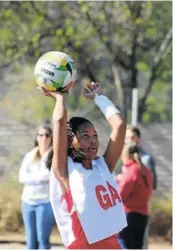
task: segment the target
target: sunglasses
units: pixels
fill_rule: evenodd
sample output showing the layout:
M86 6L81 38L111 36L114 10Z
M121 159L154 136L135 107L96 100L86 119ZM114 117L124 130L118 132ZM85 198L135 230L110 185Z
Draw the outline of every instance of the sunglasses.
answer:
M50 134L46 133L42 133L44 134L36 134L41 137L45 136L47 138L51 137L50 136Z

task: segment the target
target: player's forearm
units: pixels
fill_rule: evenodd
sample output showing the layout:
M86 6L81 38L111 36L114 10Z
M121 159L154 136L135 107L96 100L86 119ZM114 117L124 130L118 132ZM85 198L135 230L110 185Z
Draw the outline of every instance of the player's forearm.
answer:
M66 119L67 115L67 112L65 102L65 94L57 94L56 98L56 102L53 113L52 119L53 123L59 121L63 120L61 119Z

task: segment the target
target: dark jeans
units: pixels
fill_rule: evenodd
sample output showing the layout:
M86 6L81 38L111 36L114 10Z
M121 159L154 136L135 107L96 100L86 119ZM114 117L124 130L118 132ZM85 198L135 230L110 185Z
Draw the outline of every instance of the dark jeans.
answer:
M23 202L22 203L22 214L24 222L25 230L26 234L27 248L30 249L50 249L50 244L49 240L53 224L54 224L54 217L52 209L50 203L46 203L37 205L31 205L27 203Z
M132 212L126 214L127 218L127 222L128 226L121 231L119 235L119 242L122 248L125 249L142 249L143 244L143 240L146 226L147 225L148 217L147 215L143 215L138 213Z

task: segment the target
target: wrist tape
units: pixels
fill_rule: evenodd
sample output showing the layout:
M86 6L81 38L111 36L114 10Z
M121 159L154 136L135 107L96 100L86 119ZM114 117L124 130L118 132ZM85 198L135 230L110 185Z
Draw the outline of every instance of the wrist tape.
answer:
M94 100L95 104L97 105L104 115L107 120L109 120L112 115L120 113L120 112L115 106L106 96L102 95L97 95L96 93Z

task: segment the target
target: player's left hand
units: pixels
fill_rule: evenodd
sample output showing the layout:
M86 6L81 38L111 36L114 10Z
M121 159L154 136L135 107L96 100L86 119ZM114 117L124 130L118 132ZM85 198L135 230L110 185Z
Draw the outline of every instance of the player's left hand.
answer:
M95 82L90 82L92 83L88 84L87 85L84 89L84 96L88 99L94 99L96 94L100 95L101 93L101 88L99 83Z

